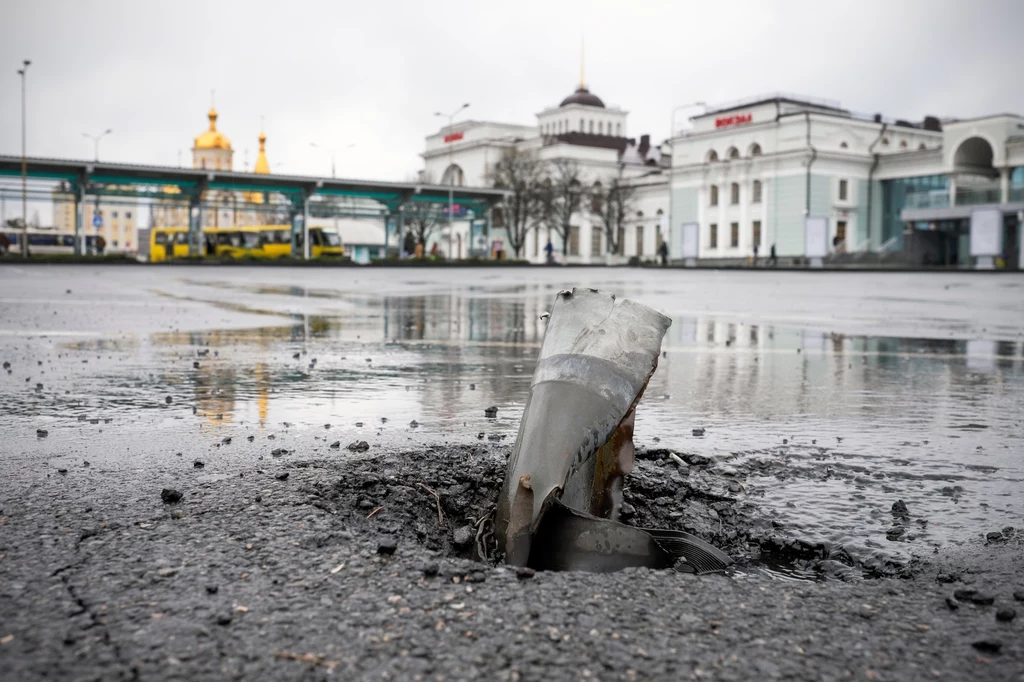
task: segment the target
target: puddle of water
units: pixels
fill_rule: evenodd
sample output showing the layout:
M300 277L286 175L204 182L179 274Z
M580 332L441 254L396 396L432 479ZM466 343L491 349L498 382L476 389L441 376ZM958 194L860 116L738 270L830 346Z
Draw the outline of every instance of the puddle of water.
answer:
M540 317L568 278L603 287L660 309L673 318L662 360L637 414L636 442L711 457L720 473L745 472L745 493L802 539L844 547L852 554L901 560L1009 526L1024 527L1024 446L1024 307L1005 278L937 275L827 275L781 274L671 273L621 270L488 272L294 271L279 269L166 268L124 271L66 268L0 273L7 297L0 332L0 359L13 363L0 377L0 425L27 454L37 447L35 428L67 429L84 448L101 428L166 444L187 433L213 442L227 434L320 433L342 433L389 445L510 443L514 438L545 327ZM814 577L797 566L763 568L789 580ZM65 294L65 288L82 289L82 271L90 278L88 293ZM903 499L910 516L893 516L891 506ZM490 405L499 407L497 419L483 416Z

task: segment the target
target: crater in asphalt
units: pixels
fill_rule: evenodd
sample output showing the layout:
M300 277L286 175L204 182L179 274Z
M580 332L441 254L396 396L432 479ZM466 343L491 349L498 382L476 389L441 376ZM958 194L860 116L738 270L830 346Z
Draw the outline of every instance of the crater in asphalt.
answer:
M691 533L723 550L737 561L736 570L762 573L788 580L852 580L913 574L913 564L882 554L861 555L833 542L809 540L781 522L750 493L745 476L758 467L732 467L725 476L712 459L697 454L638 448L635 468L624 484L623 521L634 526L678 529ZM486 535L486 522L497 499L511 447L510 446L439 446L413 451L335 462L342 472L333 483L314 483L310 491L339 517L339 529L414 544L441 555L481 561L480 550L487 552L492 563L498 560L492 536ZM306 541L326 546L341 539L329 534Z

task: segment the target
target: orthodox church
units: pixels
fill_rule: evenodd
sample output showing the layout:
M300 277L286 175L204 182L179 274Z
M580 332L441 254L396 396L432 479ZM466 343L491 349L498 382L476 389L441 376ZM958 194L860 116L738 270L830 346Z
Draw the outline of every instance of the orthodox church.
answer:
M261 206L268 203L263 193L220 190L210 190L203 195L203 228L241 227L276 223L274 211L264 210ZM209 123L208 128L195 138L192 148L192 168L219 171L232 171L235 151L229 138L217 128L218 112L212 106L207 115ZM188 204L179 197L170 197L157 201L153 207L153 227L186 227L188 223ZM266 154L266 133L261 131L258 138L259 152L252 172L258 174L270 174L270 167ZM167 187L168 193L178 193L178 187Z

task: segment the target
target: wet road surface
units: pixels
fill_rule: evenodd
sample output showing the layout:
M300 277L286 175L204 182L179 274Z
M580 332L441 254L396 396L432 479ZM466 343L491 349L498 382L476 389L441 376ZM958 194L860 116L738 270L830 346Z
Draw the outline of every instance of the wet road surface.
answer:
M110 670L147 679L260 675L297 679L432 676L536 679L539 671L579 666L578 655L602 661L592 679L751 675L835 680L879 668L903 679L935 678L926 664L908 666L903 651L927 651L934 667L979 666L971 638L1007 636L980 607L964 607L950 623L941 596L964 582L999 592L997 604L1013 603L1014 573L1021 570L1019 537L1024 523L1024 277L956 274L729 273L598 269L322 269L173 267L0 267L0 362L0 427L5 436L0 518L8 533L0 556L3 621L15 622L37 603L85 623L24 623L0 658L17 649L22 680L87 660L81 679L111 679ZM351 506L369 504L346 539L334 527L348 504L317 493L344 468L390 453L460 448L503 456L514 438L545 325L540 318L559 289L592 285L649 305L673 318L662 360L637 412L637 445L680 453L699 468L801 541L841 547L858 561L909 565L932 556L992 552L995 576L967 560L945 575L957 581L902 588L778 582L821 577L805 565L750 565L747 572L701 584L699 599L665 576L548 577L517 617L536 621L539 635L570 635L563 645L517 652L528 660L516 678L507 665L459 664L425 655L395 665L393 657L465 638L459 655L485 657L513 635L502 618L519 585L512 574L488 572L487 636L444 630L407 645L385 639L402 616L399 597L422 579L421 563L439 551L445 581L472 571L474 565L441 544L413 549L402 543L393 571L376 556L365 518L378 505L353 492ZM866 621L859 602L892 613L856 641L880 657L829 668L830 648L819 645L815 664L794 660L796 630L746 625L738 598L767 612L842 631ZM677 624L678 615L654 605L655 617L638 615L666 589L695 620L684 638L695 653L681 664L672 642L636 643L614 656L584 639L592 631L643 638ZM260 629L234 602L199 589L210 579L235 599L270 599L262 621L276 650L330 652L336 638L354 638L363 653L333 653L333 665L260 657ZM560 624L539 606L553 599L624 590L623 579L644 594L595 618L574 607ZM770 655L729 664L729 648L757 639L788 648ZM1020 651L1006 646L985 679L1022 674ZM186 490L188 505L177 513L158 499L163 486ZM414 627L427 627L447 603L413 606ZM365 591L329 574L336 561L354 567ZM387 508L372 517L400 536L402 527ZM708 614L724 609L732 631L709 625ZM321 627L339 612L349 614L327 640ZM222 658L220 667L195 667L214 648ZM434 472L447 495L462 486ZM214 623L224 615L234 619L229 637ZM371 447L360 455L344 448L362 439ZM120 591L132 597L117 608L111 598ZM722 526L712 508L704 526ZM80 633L96 627L101 644ZM563 679L587 679L579 668ZM903 499L909 514L891 511Z
M602 287L651 306L673 318L660 364L637 413L636 442L712 457L726 474L752 460L784 459L787 469L750 478L747 492L809 540L840 544L857 553L904 558L1024 522L1024 276L941 274L744 273L585 269L575 270L290 270L194 267L142 268L116 267L6 267L1 270L0 356L12 366L1 375L0 423L18 460L59 467L61 450L72 443L86 452L109 439L171 449L183 437L211 442L242 433L290 432L365 438L374 447L476 442L481 434L510 441L515 435L545 324L540 318L558 290L573 285ZM902 498L920 523L894 526L889 505ZM116 467L126 463L119 448L102 448L89 457ZM498 418L485 418L484 407L498 406ZM37 440L36 428L49 430L49 440Z

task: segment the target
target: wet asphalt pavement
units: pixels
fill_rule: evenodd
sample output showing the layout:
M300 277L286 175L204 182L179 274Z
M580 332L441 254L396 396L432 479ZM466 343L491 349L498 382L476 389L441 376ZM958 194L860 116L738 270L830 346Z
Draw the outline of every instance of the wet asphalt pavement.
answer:
M999 611L1024 609L1024 598L1022 417L1024 410L1024 276L668 272L628 270L290 270L279 268L8 266L0 268L0 361L12 363L0 376L0 420L5 438L0 495L0 679L1024 679L1021 619L997 620ZM637 441L644 453L626 491L637 523L673 524L711 540L742 560L738 571L717 577L641 571L604 575L542 573L531 577L473 561L473 525L496 497L543 332L540 316L558 289L582 283L635 298L674 317L660 366L637 413ZM181 491L181 501L165 504L163 489Z

